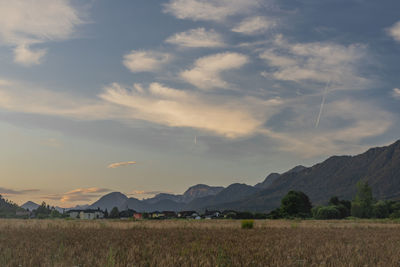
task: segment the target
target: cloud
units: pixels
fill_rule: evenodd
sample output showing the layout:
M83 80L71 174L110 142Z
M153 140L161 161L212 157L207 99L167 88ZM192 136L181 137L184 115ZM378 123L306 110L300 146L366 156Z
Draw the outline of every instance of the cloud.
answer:
M232 29L233 32L236 32L248 35L252 35L261 34L270 29L276 26L275 22L265 17L259 16L255 16L257 17L251 17L244 20L242 22Z
M124 166L133 165L137 163L134 161L125 161L127 162L123 162L113 163L108 165L107 168L116 168Z
M133 50L129 53L123 56L123 64L132 72L150 72L158 70L165 64L171 60L171 55L167 53L163 53L154 51L139 51Z
M132 117L154 123L171 127L181 127L194 128L230 138L236 138L251 135L257 132L265 121L267 116L273 114L275 108L282 103L277 99L263 100L250 97L239 98L224 96L210 96L169 88L157 83L151 83L147 91L139 92L133 89L127 89L116 83L115 83L105 89L105 92L99 96L106 101L127 108Z
M360 89L366 88L370 81L356 73L361 61L366 56L366 50L365 46L358 44L354 44L347 46L328 42L298 43L292 44L283 39L282 35L278 35L270 47L260 54L260 58L265 60L271 69L262 73L264 77L285 81L327 83L329 80L335 90L341 89L345 90Z
M197 60L194 64L193 68L188 70L183 71L180 75L184 80L193 85L201 89L205 89L206 90L216 88L227 88L231 85L221 78L221 72L234 69L237 69L249 62L248 57L242 54L230 52L226 52L203 57Z
M169 127L179 127L192 128L208 132L215 135L231 138L237 138L255 134L263 124L269 116L273 115L281 104L281 100L273 98L265 100L247 96L246 97L219 95L210 95L197 92L181 90L170 88L158 83L151 83L147 89L137 83L131 88L127 88L117 83L107 86L98 98L90 99L77 95L71 95L39 88L28 84L13 81L6 85L0 86L0 109L9 111L62 117L77 120L115 120L130 124L134 120L141 120Z
M55 200L63 202L73 202L88 201L92 201L94 197L95 198L96 198L100 197L102 193L106 193L112 191L112 190L104 188L90 187L92 188L78 188L62 194L52 194L44 196L41 197L44 199Z
M14 50L14 62L25 66L28 66L40 64L42 60L46 53L46 49L40 49L35 51L30 49L29 46L25 45L18 45Z
M47 139L42 141L42 143L43 145L55 148L59 148L63 147L63 143L60 141L54 138L49 138Z
M76 95L53 91L48 89L37 87L31 84L26 84L22 82L14 81L6 81L0 85L0 108L5 110L17 112L38 114L54 116L59 116L71 118L78 120L92 120L109 119L117 117L122 117L123 112L118 107L105 103L99 99L89 99Z
M164 12L171 14L177 18L182 19L190 19L196 21L200 20L207 21L224 21L227 17L239 14L244 14L248 13L252 10L259 6L258 0L171 0L166 4L164 6Z
M391 27L387 29L387 33L393 38L397 41L400 41L400 21L396 23Z
M293 100L288 107L293 107L294 113L291 118L286 118L279 130L267 129L264 133L278 141L279 150L296 154L302 157L309 158L328 155L346 153L358 153L364 150L369 145L360 145L361 141L384 134L394 124L394 118L391 114L381 109L372 103L360 101L354 99L336 100L325 104L327 112L325 113L318 129L314 129L313 125L316 115L316 111L310 101L300 102L304 100Z
M394 88L392 92L392 96L395 98L400 99L400 89L398 88Z
M149 191L139 190L135 190L129 193L126 194L129 195L155 195L163 193L170 193L172 192L162 191Z
M221 47L225 46L223 39L220 35L213 30L208 30L208 31L204 28L198 28L176 34L168 38L165 42L173 44L183 47L195 48L204 47L202 48L211 47Z
M0 187L0 194L5 195L19 195L28 194L41 191L38 189L33 189L17 190L6 188Z
M0 0L0 43L10 46L14 46L15 62L25 66L29 66L40 63L46 51L42 49L31 50L30 46L50 41L56 41L68 39L73 35L77 26L84 23L77 9L72 6L69 0L42 0L32 1L26 0L14 1Z

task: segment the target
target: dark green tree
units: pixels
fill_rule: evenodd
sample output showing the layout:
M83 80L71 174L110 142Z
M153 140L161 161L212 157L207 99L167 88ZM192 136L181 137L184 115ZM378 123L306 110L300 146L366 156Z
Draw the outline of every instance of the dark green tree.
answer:
M311 215L311 211L312 205L310 201L308 196L304 193L300 191L289 191L285 197L281 200L281 211L284 216L289 217L300 217L304 218L312 216Z
M373 204L372 208L373 212L373 217L376 218L388 218L390 213L390 203L386 201L382 201L382 200L374 204Z
M111 218L119 218L119 211L117 207L114 207L111 211L108 217Z
M357 184L357 192L355 198L352 203L351 210L351 215L355 217L362 218L371 218L373 215L373 207L374 201L371 187L367 184L369 183L365 182L359 181Z

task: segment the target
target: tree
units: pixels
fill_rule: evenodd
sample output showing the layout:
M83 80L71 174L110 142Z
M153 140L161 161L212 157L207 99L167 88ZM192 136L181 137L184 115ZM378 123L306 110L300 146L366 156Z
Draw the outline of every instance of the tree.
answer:
M104 213L104 218L108 218L109 216L107 208Z
M304 193L300 191L289 191L285 197L281 199L281 212L282 212L284 216L293 217L310 217L311 213L312 204L311 203L308 196Z
M357 184L357 193L354 200L353 200L351 208L351 215L355 217L362 218L371 218L373 214L373 208L372 206L374 201L371 187L367 184L369 183L365 182L359 181Z
M119 218L119 211L117 207L114 207L111 211L109 215L109 218Z
M386 201L379 201L372 206L373 212L373 217L378 218L387 218L389 217L390 203L389 203Z

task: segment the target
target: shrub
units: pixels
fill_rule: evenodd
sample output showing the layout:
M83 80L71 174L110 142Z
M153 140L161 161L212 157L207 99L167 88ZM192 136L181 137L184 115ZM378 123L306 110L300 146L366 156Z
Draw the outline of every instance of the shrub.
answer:
M373 216L376 218L388 218L389 216L389 205L387 202L383 201L378 201L378 202L374 204L372 208L373 210Z
M241 224L241 228L244 229L253 229L254 225L254 220L242 220Z
M399 219L400 217L400 211L398 210L396 211L391 214L390 214L389 218L392 219Z
M341 214L337 207L335 206L324 206L322 207L318 207L315 211L313 208L313 215L315 219L339 219L341 218Z

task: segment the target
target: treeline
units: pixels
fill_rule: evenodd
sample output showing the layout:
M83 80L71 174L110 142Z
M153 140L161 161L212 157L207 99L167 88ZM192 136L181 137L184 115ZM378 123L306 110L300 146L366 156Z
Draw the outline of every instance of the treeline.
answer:
M11 201L8 200L3 198L1 194L0 197L0 218L14 218L16 215L17 211L24 211L19 206Z
M64 218L69 216L58 212L55 208L48 205L44 202L36 209L31 212L20 207L16 204L11 201L4 198L0 194L0 218L24 218L22 219L32 218L44 219L51 218Z
M42 204L36 209L31 212L30 217L33 218L43 219L52 218L64 218L68 217L68 215L61 213L54 208L44 202L42 202Z
M312 204L308 197L305 193L298 191L290 191L281 201L281 206L271 212L266 216L270 219L293 218L303 218L326 219L342 219L350 217L361 218L385 218L396 219L400 218L400 201L389 201L377 200L373 198L372 189L367 182L358 181L357 186L357 191L356 195L352 201L342 200L335 196L331 197L327 205L312 207Z

